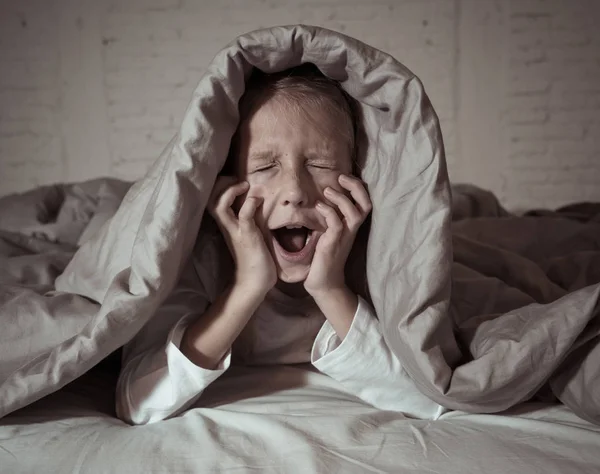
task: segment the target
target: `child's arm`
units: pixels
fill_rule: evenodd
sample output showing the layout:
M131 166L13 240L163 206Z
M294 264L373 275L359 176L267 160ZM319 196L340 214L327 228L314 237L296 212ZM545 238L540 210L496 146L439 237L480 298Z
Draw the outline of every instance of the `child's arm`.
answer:
M314 343L311 360L316 368L342 383L350 392L378 408L398 411L420 418L437 418L444 412L444 408L430 400L419 392L399 361L388 347L381 333L380 325L372 308L363 300L351 292L346 285L344 273L345 264L359 227L371 210L371 202L366 190L359 179L340 175L339 184L348 191L348 195L329 189L324 192L331 205L321 203L317 208L326 220L327 230L319 240L305 286L327 319Z
M388 346L383 337L380 324L369 304L361 298L357 298L358 302L356 309L352 314L342 301L333 294L330 299L322 300L320 306L328 320L323 326L315 340L310 360L316 368L339 382L351 393L379 409L398 411L412 417L424 419L436 419L446 411L442 406L430 400L418 390L398 359ZM341 320L343 327L349 321L350 325L341 335L333 322Z
M181 349L182 353L191 361L198 366L207 369L214 370L229 351L232 345L264 299L266 295L251 288L247 288L242 285L234 285L227 289L210 307L203 317L191 324L183 334Z
M225 370L210 371L196 366L185 357L180 350L180 343L183 332L190 322L200 317L208 307L209 297L203 284L206 276L197 272L191 259L184 270L176 287L150 320L123 349L122 368L117 385L116 398L116 408L118 417L132 424L145 424L165 419L172 416L197 399L204 389Z
M254 217L260 202L258 198L250 196L246 197L236 217L232 207L236 199L249 190L248 182L238 182L232 177L220 177L215 185L208 208L220 228L235 263L235 273L232 286L214 302L203 317L189 327L184 333L182 343L182 351L190 360L200 367L212 369L219 363L277 280L275 264L267 248L262 235L256 225Z
M259 203L257 199L247 198L238 215L234 215L231 207L236 197L248 190L247 183L231 185L231 181L221 180L215 188L209 204L209 210L219 225L235 261L236 269L232 286L209 305L205 288L210 285L211 275L197 275L206 268L202 264L196 269L190 263L186 268L176 289L150 321L124 350L124 361L117 388L117 415L132 424L143 424L165 419L179 413L196 401L206 387L228 369L230 362L230 347L277 279L274 265L263 239L254 222L254 214ZM212 249L205 249L205 253L210 259Z
M207 297L198 283L192 291L190 284L191 267L176 289L154 316L130 344L125 347L123 366L117 386L117 415L131 424L146 424L166 419L179 413L198 400L204 390L230 367L231 345L263 299L240 286L233 286L217 297L212 305L207 306Z

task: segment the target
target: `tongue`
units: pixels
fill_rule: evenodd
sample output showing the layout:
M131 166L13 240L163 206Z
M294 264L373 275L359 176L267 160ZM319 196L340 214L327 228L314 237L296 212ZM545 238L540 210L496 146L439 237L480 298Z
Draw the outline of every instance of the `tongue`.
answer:
M277 232L278 240L280 244L286 251L291 252L299 252L304 248L306 240L307 234L305 229L282 229Z

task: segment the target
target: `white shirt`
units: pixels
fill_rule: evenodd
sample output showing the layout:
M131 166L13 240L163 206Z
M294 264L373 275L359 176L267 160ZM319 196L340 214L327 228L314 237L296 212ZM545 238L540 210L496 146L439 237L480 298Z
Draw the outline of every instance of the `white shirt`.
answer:
M398 411L412 417L436 419L447 410L420 393L384 341L377 320L368 304L361 298L348 334L342 342L316 306L310 308L304 303L286 308L285 295L273 291L249 322L254 338L254 349L245 364L287 364L309 362L321 372L337 380L347 391L379 409ZM201 393L231 366L232 352L231 348L214 371L197 366L184 356L179 347L184 331L193 318L189 315L181 318L169 332L163 344L145 351L124 363L117 388L117 413L123 419L133 424L152 423L175 415L197 402L201 407Z

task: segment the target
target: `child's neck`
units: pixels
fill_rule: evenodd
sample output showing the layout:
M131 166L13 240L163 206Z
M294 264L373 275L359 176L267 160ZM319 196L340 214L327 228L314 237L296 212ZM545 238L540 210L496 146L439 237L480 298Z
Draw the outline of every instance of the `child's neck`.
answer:
M308 294L304 287L303 282L293 283L289 283L279 280L277 281L276 287L277 289L288 296L296 298L303 298L308 296Z

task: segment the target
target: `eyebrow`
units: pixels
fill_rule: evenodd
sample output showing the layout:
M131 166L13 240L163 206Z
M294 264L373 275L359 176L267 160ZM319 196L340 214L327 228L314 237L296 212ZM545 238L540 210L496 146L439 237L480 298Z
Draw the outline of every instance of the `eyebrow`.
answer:
M249 158L249 161L258 162L270 162L276 160L280 157L279 153L270 150L261 151L252 153ZM328 149L326 152L309 151L309 152L304 154L304 158L307 160L312 160L328 162L335 162L337 161Z
M304 155L305 159L309 160L326 161L336 161L336 159L334 155L329 151L331 150L327 150L323 152L310 151Z
M271 161L277 159L279 155L276 153L272 151L263 151L261 152L256 152L251 154L250 156L250 160L255 161Z

